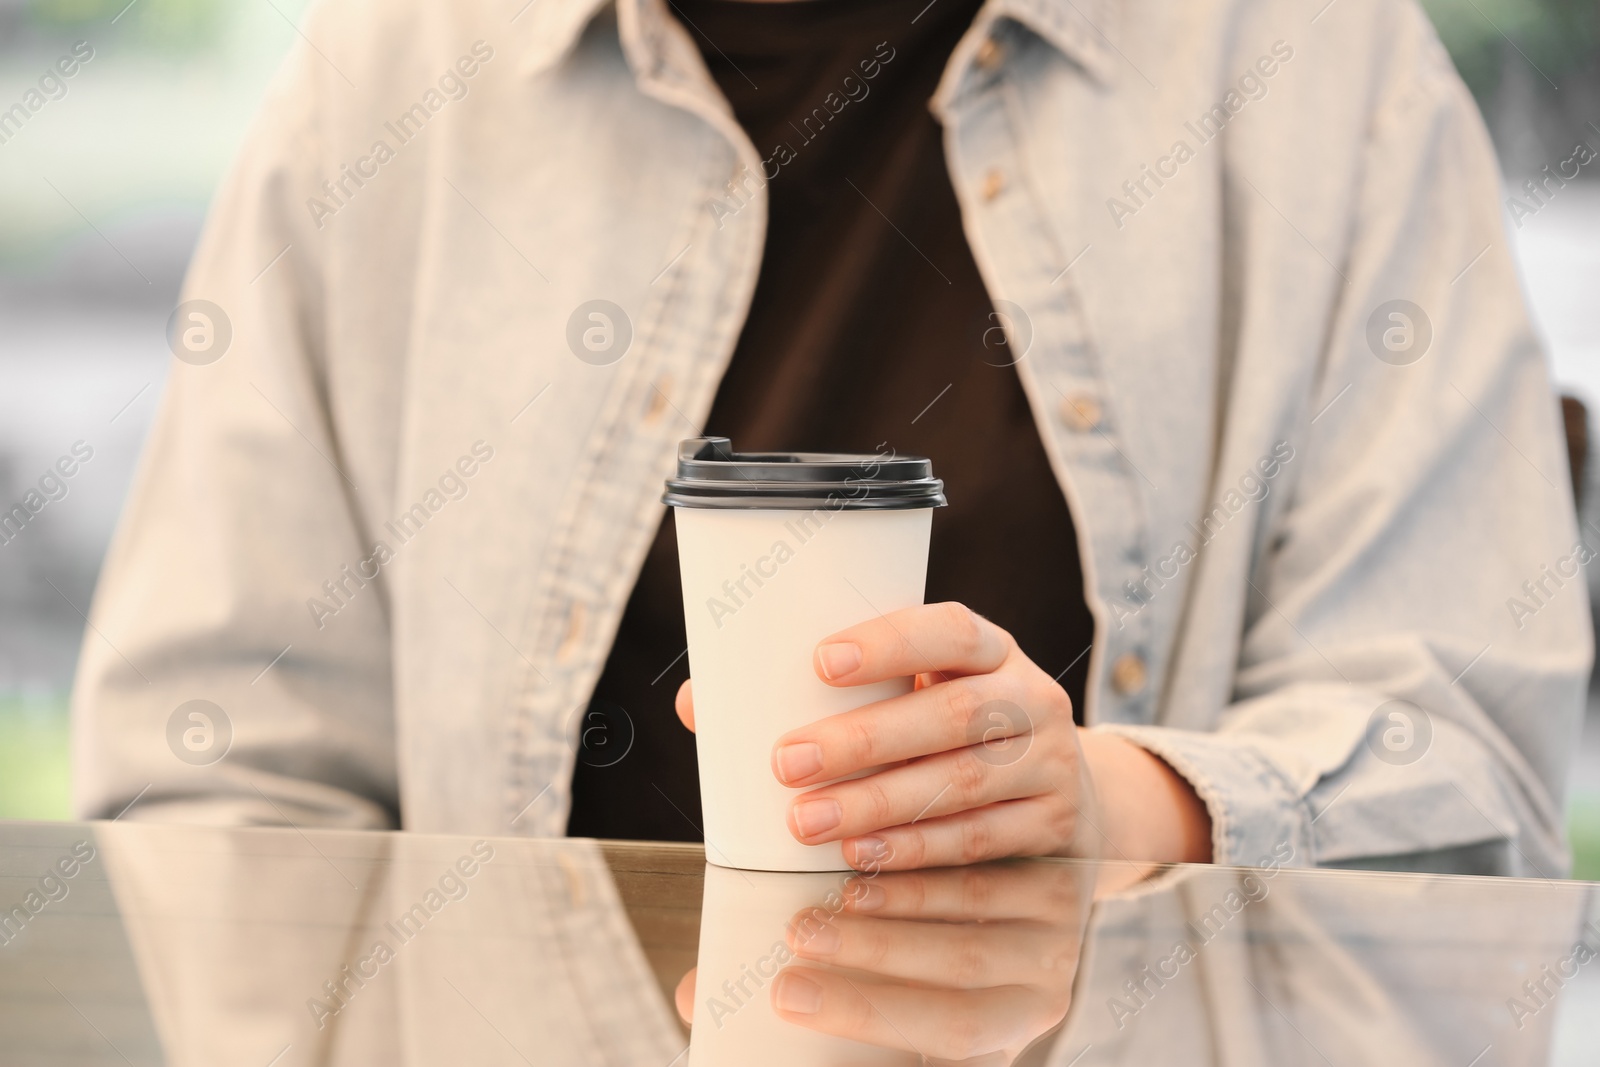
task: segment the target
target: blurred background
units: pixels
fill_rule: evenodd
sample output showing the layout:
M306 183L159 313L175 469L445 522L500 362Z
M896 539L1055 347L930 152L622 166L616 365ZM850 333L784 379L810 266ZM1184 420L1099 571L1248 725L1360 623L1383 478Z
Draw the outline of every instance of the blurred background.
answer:
M67 698L98 570L158 402L170 357L163 333L213 190L237 147L268 78L295 37L307 0L0 0L0 384L0 506L8 507L79 441L94 451L67 489L0 550L0 818L58 819L69 815ZM1484 113L1506 176L1507 209L1530 303L1545 340L1558 389L1600 413L1600 159L1582 168L1581 176L1535 202L1520 187L1547 165L1554 171L1581 143L1600 154L1600 3L1595 0L1426 0L1424 5ZM1600 688L1591 685L1590 709L1572 789L1570 817L1580 876L1600 880ZM23 121L4 117L77 42L80 68ZM1600 534L1600 432L1590 432L1586 511L1594 543ZM1588 568L1590 589L1600 595L1599 561Z

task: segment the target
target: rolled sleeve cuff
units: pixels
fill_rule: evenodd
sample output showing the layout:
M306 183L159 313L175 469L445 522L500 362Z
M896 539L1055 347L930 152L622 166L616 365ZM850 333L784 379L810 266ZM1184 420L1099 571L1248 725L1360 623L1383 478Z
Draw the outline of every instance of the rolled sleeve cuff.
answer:
M1264 756L1236 740L1216 735L1155 726L1105 724L1093 728L1122 737L1161 758L1191 785L1207 809L1212 825L1213 862L1221 865L1244 866L1313 865L1309 811L1296 791Z

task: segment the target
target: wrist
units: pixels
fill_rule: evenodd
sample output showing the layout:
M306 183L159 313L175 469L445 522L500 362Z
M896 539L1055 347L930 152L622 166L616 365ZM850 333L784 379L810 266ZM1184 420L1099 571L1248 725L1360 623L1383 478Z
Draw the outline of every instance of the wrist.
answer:
M1104 858L1157 862L1212 862L1210 813L1190 783L1164 761L1149 751L1115 734L1079 728L1079 737L1085 768L1098 799L1098 823Z

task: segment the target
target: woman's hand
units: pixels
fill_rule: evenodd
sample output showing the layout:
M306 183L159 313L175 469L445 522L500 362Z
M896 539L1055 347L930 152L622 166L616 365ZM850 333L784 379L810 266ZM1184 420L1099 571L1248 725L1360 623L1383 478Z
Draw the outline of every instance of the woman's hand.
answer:
M845 858L859 868L895 869L966 864L1012 855L1092 855L1155 861L1207 860L1210 855L1209 819L1189 785L1164 763L1126 740L1076 728L1067 693L1023 653L1008 633L960 604L942 603L899 610L831 635L814 649L814 669L825 684L844 687L915 675L915 691L818 720L777 740L772 771L783 784L802 791L789 807L789 829L803 844L843 841ZM693 729L692 699L687 681L677 696L678 714ZM872 773L845 781L836 780L866 770Z

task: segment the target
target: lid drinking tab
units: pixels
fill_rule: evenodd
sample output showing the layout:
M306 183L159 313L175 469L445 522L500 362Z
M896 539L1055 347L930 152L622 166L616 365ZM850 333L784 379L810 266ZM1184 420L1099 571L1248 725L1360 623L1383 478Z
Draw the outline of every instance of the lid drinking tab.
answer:
M678 507L735 509L808 510L825 507L837 510L891 510L946 506L942 480L933 477L931 463L927 458L896 455L891 448L877 454L735 452L728 437L700 437L680 442L676 477L667 480L663 502Z

